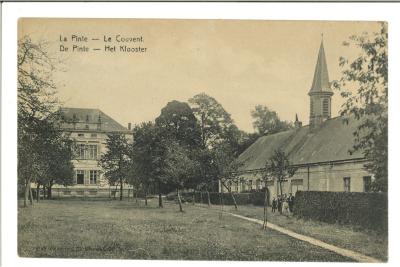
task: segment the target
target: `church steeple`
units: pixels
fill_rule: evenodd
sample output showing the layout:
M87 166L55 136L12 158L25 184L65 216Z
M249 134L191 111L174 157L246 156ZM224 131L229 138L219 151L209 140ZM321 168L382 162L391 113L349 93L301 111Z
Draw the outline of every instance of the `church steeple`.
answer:
M318 57L314 73L314 76L311 88L308 94L310 97L310 125L311 129L315 128L319 126L327 119L331 118L331 99L333 92L330 86L328 71L323 42L321 39L321 43L318 55Z

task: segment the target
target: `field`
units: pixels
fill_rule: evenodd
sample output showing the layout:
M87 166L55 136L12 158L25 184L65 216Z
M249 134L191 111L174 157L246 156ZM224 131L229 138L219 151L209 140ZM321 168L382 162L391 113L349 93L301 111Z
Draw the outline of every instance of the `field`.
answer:
M334 253L292 238L272 230L262 230L260 226L220 212L219 208L208 208L201 206L188 204L184 205L185 213L180 213L177 205L168 201L163 209L158 208L156 199L150 199L149 204L146 208L143 202L113 201L52 200L40 202L33 207L19 208L18 217L18 252L21 257L95 258L124 259L228 260L266 261L351 261L349 259Z

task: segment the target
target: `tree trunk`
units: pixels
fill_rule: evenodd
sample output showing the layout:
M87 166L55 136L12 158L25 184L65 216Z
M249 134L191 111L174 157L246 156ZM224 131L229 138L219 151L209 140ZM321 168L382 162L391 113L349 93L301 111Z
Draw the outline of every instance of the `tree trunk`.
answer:
M38 182L37 186L36 191L37 202L39 202L40 196L40 185Z
M159 208L163 208L162 194L160 192L159 195Z
M234 203L235 209L236 210L238 210L238 206L237 205L236 200L231 190L228 188L228 190L231 196Z
M283 196L282 185L282 180L279 180L280 190L280 195Z
M195 198L196 190L193 191L192 204L195 205Z
M122 201L123 197L123 183L121 178L120 180L120 201Z
M206 190L208 201L208 205L210 208L211 204L210 198L210 194L208 190L208 189Z
M28 181L27 179L25 183L24 198L24 207L27 207L27 205L29 194L29 189L28 184L30 183L29 178Z
M130 200L130 189L128 187L128 193L127 197L128 199L128 203Z
M147 188L144 193L145 193L144 198L145 196L145 205L146 207L148 203L147 198Z
M181 212L183 212L182 203L180 195L180 192L178 188L177 190L177 194L178 200L180 211Z
M134 192L135 196L135 202L137 205L138 201L138 191L136 191Z
M263 229L266 229L267 227L267 208L268 196L267 187L265 191L264 202L264 214Z
M47 199L51 199L52 195L52 185L51 182L47 188Z
M29 200L31 205L33 205L33 197L32 190L30 182L28 186L29 188Z
M200 193L200 204L203 204L203 194L201 190Z
M219 192L219 197L221 210L219 218L222 219L223 211L223 193L221 192Z

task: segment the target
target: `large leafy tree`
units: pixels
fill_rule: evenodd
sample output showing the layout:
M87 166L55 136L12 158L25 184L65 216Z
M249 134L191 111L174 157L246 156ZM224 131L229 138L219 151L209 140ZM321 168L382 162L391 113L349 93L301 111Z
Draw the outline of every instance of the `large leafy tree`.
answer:
M47 138L56 138L47 140L43 138L46 133L52 131L51 128L55 126L59 118L55 113L58 109L59 103L56 97L56 85L52 78L54 72L58 70L59 63L52 58L47 51L47 45L43 42L33 42L29 37L25 36L18 41L18 56L17 60L18 82L17 88L18 98L18 180L20 185L24 190L24 205L26 206L28 195L31 195L31 183L53 176L49 171L54 171L54 168L64 169L64 165L49 167L47 162L43 160L44 151L49 152L50 143L53 149L62 154L68 152L59 146L64 147L59 134L53 134ZM67 163L63 159L60 164ZM68 158L68 155L61 155Z
M180 145L193 149L199 147L200 143L200 133L196 118L194 115L192 110L188 104L174 100L166 104L166 106L161 110L161 114L157 117L155 121L155 125L161 129L164 138L172 140L178 141Z
M99 163L105 172L105 176L109 183L109 184L113 185L118 184L120 188L120 200L124 199L123 198L123 187L124 183L128 183L131 175L131 150L130 145L125 135L120 133L112 133L107 135L106 147L107 151L101 157Z
M284 121L280 120L279 116L275 111L271 110L267 107L262 105L258 105L251 111L251 115L253 119L253 126L259 135L272 134L292 128L291 123Z
M134 127L133 132L134 139L132 149L132 161L133 175L131 178L131 183L139 185L144 190L146 203L147 205L147 196L148 188L152 185L156 185L159 191L159 206L163 207L161 194L163 190L167 190L167 184L162 175L165 163L164 161L166 152L165 141L160 128L151 122L145 122Z
M339 63L342 69L342 78L338 81L334 82L334 87L340 90L345 102L342 107L341 114L347 119L353 119L358 120L359 124L354 134L355 140L353 149L362 151L368 162L364 167L372 173L373 173L375 178L372 184L372 189L376 191L387 191L388 165L388 64L387 43L388 37L387 28L387 24L382 23L380 32L371 33L364 33L359 36L351 36L349 42L344 42L344 46L351 46L359 48L359 55L354 59L348 59L341 57Z
M217 143L221 142L224 138L224 136L229 127L233 124L230 114L223 108L221 104L212 97L204 93L200 93L189 99L189 103L192 108L193 112L197 119L199 123L200 130L201 136L201 144L203 148L207 147L211 148Z

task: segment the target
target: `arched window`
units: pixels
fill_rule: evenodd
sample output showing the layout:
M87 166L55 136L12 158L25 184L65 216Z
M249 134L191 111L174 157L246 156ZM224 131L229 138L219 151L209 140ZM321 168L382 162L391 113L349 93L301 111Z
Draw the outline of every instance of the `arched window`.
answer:
M323 116L325 116L329 117L329 100L328 98L324 98L323 101Z

